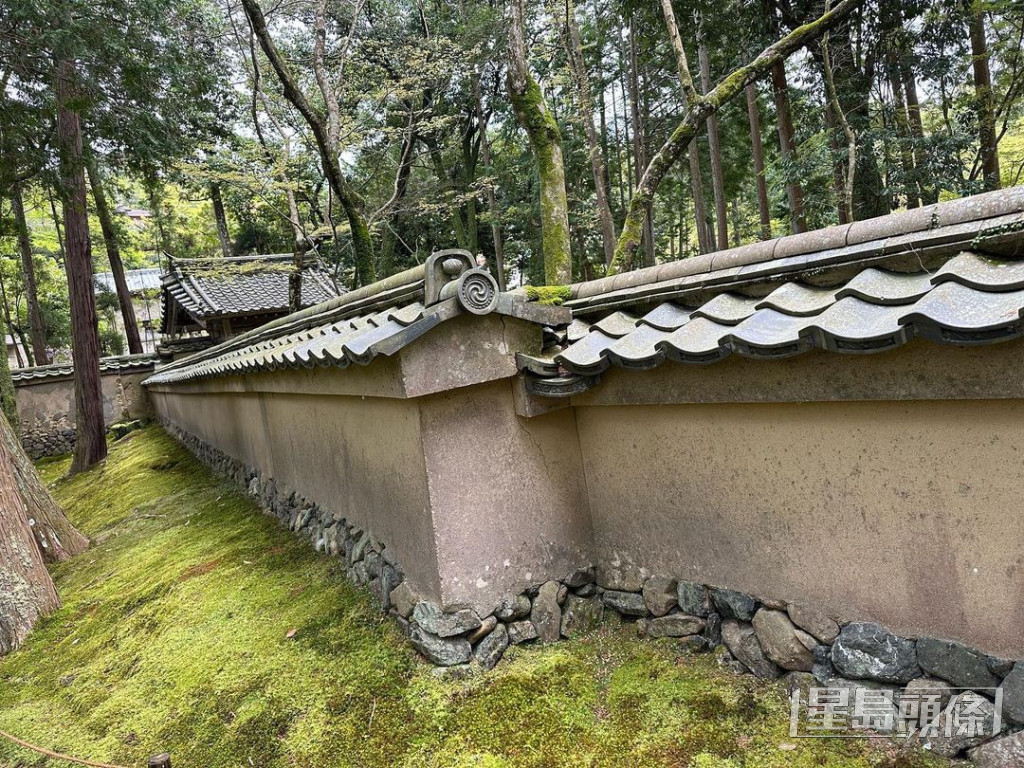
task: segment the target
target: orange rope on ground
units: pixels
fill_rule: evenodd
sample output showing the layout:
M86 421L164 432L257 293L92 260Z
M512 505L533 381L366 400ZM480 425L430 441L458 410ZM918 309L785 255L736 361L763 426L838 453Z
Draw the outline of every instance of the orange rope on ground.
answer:
M19 739L1 730L0 731L0 736L14 743L19 746L43 755L48 757L94 768L124 768L121 766L117 766L105 763L85 760L68 756L39 747Z

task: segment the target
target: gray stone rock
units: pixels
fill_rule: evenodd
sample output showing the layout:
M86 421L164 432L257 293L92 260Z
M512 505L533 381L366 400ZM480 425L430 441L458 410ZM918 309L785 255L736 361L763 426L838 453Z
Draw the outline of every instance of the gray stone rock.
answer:
M354 563L362 560L366 552L366 550L370 542L370 538L369 534L364 532L361 536L359 536L351 552L350 558L350 562Z
M907 696L919 701L926 701L930 698L936 698L943 707L947 704L953 693L953 688L948 682L934 678L920 677L911 681L905 686L904 691Z
M1024 725L1024 662L1017 662L1006 676L1002 682L1003 694L1003 704L1002 711L1004 716L1013 722Z
M587 583L575 589L573 593L581 597L589 597L598 594L598 588L596 584L592 583Z
M751 621L757 609L757 603L752 597L736 591L716 588L711 590L711 599L718 613L725 619L733 619L745 622Z
M492 669L502 657L509 645L509 634L504 624L499 624L480 641L473 653L475 660L486 670Z
M1024 768L1024 730L1016 733L989 741L971 750L968 755L976 768Z
M706 625L706 621L702 618L681 613L676 613L651 619L647 623L647 635L652 638L678 638L700 634Z
M373 578L377 577L379 575L381 566L383 561L379 554L374 551L367 551L364 560L369 575Z
M819 645L813 650L814 658L814 665L812 668L811 673L819 683L824 684L836 677L836 671L831 660L831 647L824 645Z
M557 595L557 601L559 606L563 606L567 597L569 593L569 590L567 586L563 584L560 584Z
M678 583L673 579L666 577L651 577L645 582L642 592L644 601L650 614L656 617L665 616L677 603L676 588Z
M629 592L606 590L602 598L605 606L610 608L625 616L642 617L647 615L647 608L642 595L635 592Z
M470 644L465 638L443 638L431 633L418 624L412 624L410 627L409 638L414 647L430 661L441 666L452 666L465 663L469 661L472 649Z
M677 601L680 608L684 613L705 618L711 613L712 609L709 591L705 586L694 582L686 581L677 581Z
M506 622L519 620L529 615L531 608L531 603L529 598L525 594L513 596L505 596L500 602L495 611L495 615L501 620Z
M369 576L366 570L365 565L361 560L352 566L348 571L350 580L357 586L365 586L369 581Z
M722 621L721 616L712 610L707 616L705 629L703 635L711 647L717 646L722 643L722 638L721 631Z
M384 564L380 569L380 575L376 578L371 580L371 590L376 600L380 605L383 611L387 611L391 606L390 595L398 581L398 576L394 569L389 565Z
M631 592L638 592L642 589L646 576L642 569L637 566L627 563L618 562L599 567L597 574L597 581L600 586L608 590Z
M752 625L759 642L766 655L779 666L790 671L810 672L814 665L814 656L813 649L817 644L816 640L795 626L790 620L787 614L781 611L762 608L754 616Z
M390 601L395 610L404 618L408 618L412 615L414 607L419 601L419 596L414 592L406 581L394 588L390 594Z
M764 654L753 628L749 624L745 624L733 619L723 620L721 629L723 642L730 652L748 669L758 677L765 678L779 678L783 671Z
M445 612L435 603L427 601L421 601L415 605L412 615L412 620L429 632L443 638L456 636L473 630L481 625L481 620L472 609L464 608Z
M798 671L792 671L785 674L784 679L787 689L787 693L791 696L795 691L800 691L801 700L805 702L809 701L809 689L818 686L816 678L810 673Z
M562 610L561 631L562 636L570 638L595 628L600 622L603 616L603 602L595 596L589 597L581 597L572 593L567 598Z
M497 617L491 615L482 620L481 625L467 636L467 640L474 645L494 630L498 623Z
M547 581L540 589L532 604L530 618L537 631L539 642L544 643L553 643L559 639L561 630L561 610L557 600L560 584L556 581Z
M585 568L577 569L563 580L564 584L571 589L577 589L585 585L595 582L595 570L591 565Z
M1012 660L1001 659L993 657L988 657L987 664L989 671L998 677L1003 677L1011 671L1014 665Z
M537 631L532 622L528 618L507 624L507 628L509 639L512 644L517 645L536 639L538 635Z
M703 635L690 635L680 639L679 644L679 648L682 652L692 654L702 654L711 651L713 647Z
M830 645L839 636L840 628L837 622L823 613L809 606L798 603L790 603L787 610L789 617L796 626L810 634L823 644Z
M958 642L928 638L919 638L916 647L918 662L922 669L929 674L946 680L959 688L993 688L998 686L999 680L988 669L988 657Z
M914 641L896 636L876 623L855 622L844 626L832 648L832 662L839 673L847 678L868 679L892 683L906 683L921 675Z
M973 747L977 747L993 736L995 709L993 704L978 693L971 691L966 691L956 695L961 707L968 701L983 724L979 732L969 736L954 717L951 721L950 706L938 717L935 723L937 735L927 734L916 740L925 748L942 757L952 758Z

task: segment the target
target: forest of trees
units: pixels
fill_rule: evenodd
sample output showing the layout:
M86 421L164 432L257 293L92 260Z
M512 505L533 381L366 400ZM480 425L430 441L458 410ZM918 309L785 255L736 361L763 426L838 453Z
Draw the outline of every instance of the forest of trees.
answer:
M756 0L749 2L586 0L529 4L519 0L8 0L0 8L0 324L19 341L19 365L43 364L69 349L81 389L79 413L95 413L99 355L142 350L134 315L116 324L113 315L130 304L123 269L162 265L163 254L185 257L281 252L318 255L350 289L421 262L434 249L457 246L485 255L503 286L562 284L1017 183L1024 171L1024 9L1010 0ZM102 429L80 436L76 470L103 456ZM91 272L112 271L117 293L93 295Z

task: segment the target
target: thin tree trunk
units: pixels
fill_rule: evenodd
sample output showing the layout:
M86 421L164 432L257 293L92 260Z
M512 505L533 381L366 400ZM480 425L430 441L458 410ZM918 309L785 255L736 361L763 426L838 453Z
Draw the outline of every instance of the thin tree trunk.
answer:
M144 350L140 336L132 298L128 285L121 255L117 231L103 185L103 179L94 157L90 153L86 165L95 205L118 298L129 350L130 354L142 354Z
M930 206L938 201L937 184L925 184L927 163L927 158L924 146L925 138L916 82L913 70L905 56L901 62L901 73L908 110L908 117L912 135L914 139L914 156L915 166L918 170L919 185L923 203ZM910 56L910 51L905 53Z
M724 250L729 248L727 201L725 196L722 154L716 113L712 113L707 122L707 129L711 162L713 196L714 200L717 238L716 245L719 250ZM711 88L710 57L707 47L703 21L698 24L698 56L702 92L707 93Z
M302 277L307 247L307 242L303 229L294 191L289 185L286 189L286 197L289 213L289 218L293 232L293 268L289 275L289 306L291 311L295 312L302 308Z
M71 60L63 59L57 62L56 78L57 116L57 132L60 160L61 190L67 241L66 265L68 280L71 313L76 410L76 441L70 473L74 474L88 468L107 457L99 364L100 353L92 276L92 262L87 213L86 188L82 151L82 136L78 113L72 107L77 76L75 65Z
M632 15L629 21L629 69L630 99L633 135L635 182L639 183L647 167L646 128L641 117L640 104L641 97L639 77L639 69L635 22ZM643 266L653 266L655 262L653 235L653 212L649 211L644 220L642 238L644 253Z
M710 115L739 94L746 86L767 74L775 64L815 40L848 15L863 0L842 0L835 7L810 23L802 25L768 47L751 62L734 70L717 84L711 92L698 98L690 105L682 119L650 162L632 199L616 248L616 257L608 272L614 274L620 266L631 265L641 241L644 220L653 205L654 197L666 175L694 139L698 129Z
M977 0L968 0L972 3L969 12L969 30L972 55L975 91L978 115L980 154L984 186L985 190L995 190L1001 187L1001 178L996 130L991 78L984 17L984 6Z
M270 35L258 0L242 0L242 4L250 23L252 30L281 83L283 95L301 114L313 134L325 176L349 222L356 265L356 278L359 285L367 285L375 280L373 247L369 229L363 210L363 201L355 191L351 189L338 164L338 151L337 142L332 142L328 126L300 88L288 65L282 57Z
M66 252L65 243L65 239L62 230L62 223L56 205L53 190L47 187L47 195L51 212L52 219L55 227L58 247L58 261L63 269L65 262L65 256Z
M615 235L613 219L606 193L604 160L594 121L594 106L589 75L584 58L584 53L580 34L571 0L566 0L566 22L569 40L569 57L575 77L578 97L579 117L583 125L588 145L588 152L595 188L595 199L602 236L602 241L606 267L614 257Z
M847 140L847 177L843 185L844 197L843 208L846 222L853 222L855 218L855 213L853 196L855 188L855 178L857 163L857 139L854 131L844 113L836 90L828 43L828 33L822 37L821 50L822 62L826 91L832 113L835 119L842 127Z
M31 511L28 501L22 497L14 470L15 458L8 446L17 443L6 420L0 415L0 656L19 648L37 621L60 607L60 602L29 522Z
M511 102L518 121L527 133L537 164L540 185L542 246L545 280L551 286L571 283L571 257L567 199L561 137L557 123L548 109L539 85L530 73L526 57L525 26L523 0L513 0L509 47L510 59L507 75L507 86Z
M917 170L914 163L913 152L911 146L912 139L906 105L903 98L903 91L902 80L900 76L898 59L894 56L890 58L887 75L893 100L892 104L897 136L899 143L900 164L904 175L904 184L907 209L913 209L920 206L920 194L917 187Z
M217 229L219 241L222 253L225 258L230 258L233 254L224 206L219 183L211 183L209 186L211 202Z
M22 355L21 348L24 348L26 354L28 354L28 348L22 343L20 348L18 339L16 337L16 331L13 326L11 316L10 306L7 298L6 289L2 277L0 277L0 304L2 304L3 314L7 332L11 337L13 343L16 363L19 368L25 367L25 363ZM6 349L4 355L6 360Z
M494 192L493 183L489 181L487 185L487 200L495 259L495 270L500 292L507 290L504 268L504 256L502 236L498 206ZM484 165L484 172L490 179L492 172L490 149L490 143L487 134L488 123L484 113L479 72L476 72L472 82L473 90L478 120L480 125L481 139L481 152Z
M764 155L760 123L757 90L755 84L746 85L746 97L757 192L761 239L766 240L771 238L771 218L765 171Z
M795 133L791 115L784 59L774 63L771 71L773 92L776 108L779 138L783 158L787 164L795 163L796 156ZM786 189L791 215L791 230L795 233L806 231L802 186L796 180L789 180L786 185Z
M39 304L31 243L20 182L15 181L12 187L11 200L24 276L27 308L33 357L36 365L44 365L48 363L46 332Z
M826 96L826 107L824 115L829 138L829 144L834 160L831 164L833 173L833 182L836 198L836 208L839 225L850 223L847 211L844 166L838 159L842 150L837 132L838 128L834 114L835 110Z

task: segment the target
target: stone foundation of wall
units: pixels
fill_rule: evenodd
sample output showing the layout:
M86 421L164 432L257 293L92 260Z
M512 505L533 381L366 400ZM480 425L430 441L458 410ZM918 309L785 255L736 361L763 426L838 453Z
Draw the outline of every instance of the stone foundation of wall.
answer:
M454 671L494 667L511 645L554 642L578 636L611 618L634 624L639 638L675 641L683 651L716 654L721 665L735 672L770 679L785 678L792 696L799 692L805 703L812 687L846 691L851 708L859 688L876 695L874 731L894 731L902 707L939 706L935 733L915 736L920 745L944 756L998 754L1024 745L1024 662L998 659L951 640L899 637L878 624L866 622L841 623L810 605L755 598L739 592L665 576L649 576L627 567L603 572L587 567L504 598L492 614L483 617L468 607L442 607L415 594L387 545L341 516L238 461L167 421L163 426L203 462L244 489L266 511L323 554L343 560L351 583L368 589L379 606L396 621L413 646L431 663ZM989 727L984 735L971 734L949 719L948 703L959 695ZM997 688L1001 705L1000 736L991 737Z

